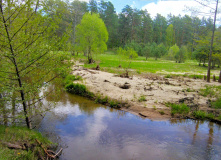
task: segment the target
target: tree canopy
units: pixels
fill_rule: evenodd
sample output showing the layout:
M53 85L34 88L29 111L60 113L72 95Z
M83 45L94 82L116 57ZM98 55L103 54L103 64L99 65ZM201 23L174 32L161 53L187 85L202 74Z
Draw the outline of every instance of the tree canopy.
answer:
M100 17L99 14L91 13L93 14L87 13L83 16L83 17L80 24L78 25L77 26L76 38L76 42L81 49L82 51L86 51L88 55L88 60L90 64L92 61L92 53L100 53L106 50L107 48L106 42L108 41L108 33L105 25L103 21Z

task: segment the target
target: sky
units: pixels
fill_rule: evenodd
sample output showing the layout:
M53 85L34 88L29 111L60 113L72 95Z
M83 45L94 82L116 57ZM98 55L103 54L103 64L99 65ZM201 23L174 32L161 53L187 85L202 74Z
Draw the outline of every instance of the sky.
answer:
M125 6L128 5L132 7L132 8L143 9L143 10L146 9L153 19L155 17L157 13L161 14L162 16L167 17L168 14L170 14L178 16L179 14L182 16L184 16L186 14L192 16L197 16L200 18L201 18L206 15L204 14L205 15L194 14L189 11L189 12L184 10L186 10L186 6L189 7L197 7L204 10L202 11L205 12L210 12L210 9L201 6L196 2L193 0L105 0L107 1L111 1L113 4L115 8L117 13L120 13ZM89 2L89 0L80 0L83 1ZM215 6L211 6L214 7L215 9ZM98 0L97 0L98 2L100 1ZM207 19L209 15L208 14Z

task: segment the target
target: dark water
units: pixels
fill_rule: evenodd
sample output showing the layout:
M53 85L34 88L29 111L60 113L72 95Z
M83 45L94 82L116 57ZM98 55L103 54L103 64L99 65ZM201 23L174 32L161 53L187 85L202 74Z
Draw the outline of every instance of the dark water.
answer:
M164 160L189 160L193 159L200 160L221 160L221 126L214 123L198 121L188 120L158 121L152 121L148 119L143 119L139 117L123 111L112 109L108 107L102 106L86 99L78 96L63 93L61 99L57 101L56 107L50 112L48 112L46 116L40 124L39 129L43 134L49 135L52 140L59 142L64 149L60 159L65 160L151 160L155 159Z

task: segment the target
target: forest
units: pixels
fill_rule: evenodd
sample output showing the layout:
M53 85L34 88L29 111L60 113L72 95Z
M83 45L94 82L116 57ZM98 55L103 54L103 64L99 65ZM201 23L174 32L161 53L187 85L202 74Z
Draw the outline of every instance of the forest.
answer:
M163 57L167 59L172 59L178 62L183 62L187 59L197 59L199 62L199 66L202 62L204 66L208 62L211 38L213 27L213 22L212 18L205 18L191 17L187 15L183 16L176 16L169 14L166 18L158 14L153 19L147 10L141 10L133 8L128 5L124 7L120 13L116 13L114 6L110 1L103 1L99 2L92 0L88 3L79 1L67 2L56 0L56 1L47 1L47 8L48 16L52 18L55 15L59 16L61 21L59 26L56 30L57 36L61 36L71 29L70 39L69 37L68 44L69 50L73 52L73 53L83 51L77 47L76 37L76 26L80 23L83 16L87 12L99 14L101 19L103 20L107 29L109 36L107 43L107 49L115 49L119 47L126 48L132 48L137 52L139 56L152 57L158 58ZM212 65L213 69L217 65L219 68L221 59L220 54L220 40L221 30L219 26L217 26L215 34L215 41L213 46Z
M149 72L156 73L160 70L180 71L187 70L193 70L197 67L196 71L203 70L208 66L207 82L210 82L210 67L219 73L221 62L221 28L218 24L214 25L214 17L206 18L193 17L188 15L183 16L170 14L165 17L159 14L152 18L147 10L142 10L126 5L119 14L115 11L115 6L109 1L100 1L92 0L88 2L76 0L72 1L52 0L26 0L22 1L0 0L0 117L1 121L0 132L5 138L11 138L6 135L7 130L6 126L23 123L29 130L35 128L36 116L44 118L44 116L58 100L44 104L44 99L52 93L56 100L57 91L63 90L55 88L54 84L59 84L68 92L84 96L102 104L120 109L123 104L135 104L144 108L148 105L152 107L151 113L169 117L178 113L178 117L183 117L201 119L202 113L204 118L219 122L221 121L220 110L220 88L219 84L208 86L203 84L194 85L195 81L184 80L185 74L180 78L170 81L171 75L166 75L162 78L158 75L144 75L149 78L138 79L128 76L130 69L138 74ZM128 95L122 98L121 93L118 89L128 89L132 86L126 81L122 84L117 84L122 75L117 77L106 73L101 73L110 78L96 82L84 75L92 74L88 77L94 77L95 71L87 71L93 66L92 70L99 70L100 66L114 73L118 70L127 72L122 78L129 78L137 87L133 92L137 92L137 96L128 91ZM50 154L37 139L41 139L48 147L51 142L38 135L25 130L33 143L35 150L27 156L31 159L39 155L56 158L56 153ZM91 80L91 86L102 84L108 88L108 84L118 88L114 91L118 99L108 96L103 97L98 93L93 93L81 83L83 78ZM173 96L178 97L177 102L183 102L187 100L192 104L181 104L158 102L159 98L164 98L168 94L172 95L169 100L173 101ZM198 109L200 98L212 109L207 113ZM192 99L182 98L193 93L198 96L197 108ZM74 63L81 63L81 59L86 69L73 69ZM149 94L145 96L144 92L158 90L157 94ZM19 146L23 150L27 150L33 146ZM10 143L2 143L0 138L0 148ZM110 82L111 77L115 77L115 82ZM217 82L221 82L221 73ZM163 104L165 110L159 110ZM11 151L7 149L6 157ZM139 115L147 116L139 111ZM77 70L77 75L71 75ZM93 91L100 87L93 87ZM14 127L11 132L13 138ZM214 74L213 81L217 80ZM23 130L18 127L14 130ZM194 73L193 78L198 78ZM178 91L173 89L174 85ZM192 65L197 61L197 65ZM202 79L202 75L197 75ZM77 80L77 84L72 83ZM194 112L192 106L196 108ZM20 135L24 139L25 135ZM39 151L39 147L44 150ZM184 86L189 88L181 88Z

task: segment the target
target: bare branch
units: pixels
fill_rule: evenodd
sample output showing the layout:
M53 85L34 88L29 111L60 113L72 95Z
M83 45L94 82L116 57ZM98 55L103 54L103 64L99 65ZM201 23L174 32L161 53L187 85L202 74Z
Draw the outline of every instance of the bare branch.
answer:
M193 0L205 7L207 7L215 11L215 9L201 2L197 0Z

